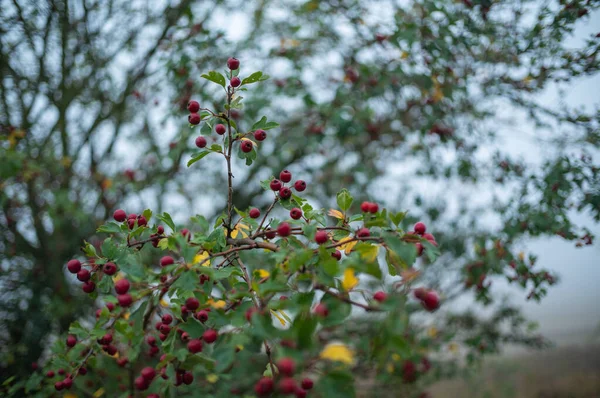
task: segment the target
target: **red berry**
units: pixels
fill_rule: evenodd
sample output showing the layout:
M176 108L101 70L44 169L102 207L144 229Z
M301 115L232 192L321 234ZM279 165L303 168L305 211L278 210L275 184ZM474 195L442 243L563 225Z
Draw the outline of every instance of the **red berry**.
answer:
M207 143L206 139L202 136L200 136L195 139L195 144L198 148L202 148L206 147Z
M55 375L54 371L50 370L46 373L46 377L51 378L53 378Z
M142 369L141 373L140 373L143 378L149 382L153 380L156 375L156 372L154 368L150 367L146 367Z
M294 379L290 377L285 377L279 382L278 387L279 392L283 394L293 394L296 388L296 383Z
M286 237L290 235L291 233L291 228L289 224L285 222L282 222L277 228L277 233L282 237Z
M226 129L225 125L221 124L217 124L215 127L215 132L220 135L221 135L225 134L226 130Z
M276 231L271 228L267 228L265 236L268 239L272 239L276 237Z
M62 381L56 381L54 385L56 390L59 391L63 389L64 388L63 383Z
M191 297L187 299L185 305L189 311L194 311L198 308L200 304L198 300L194 297Z
M151 335L147 337L146 342L151 346L157 345L156 344L156 338L153 336Z
M385 301L387 297L387 295L386 293L382 291L379 291L375 293L373 297L375 301L381 302Z
M280 172L280 180L285 183L286 183L290 182L292 178L292 174L288 170L284 170Z
M135 386L137 389L142 391L145 390L149 387L149 383L148 382L144 377L140 376L136 378L134 382Z
M424 288L421 287L414 289L413 293L416 298L422 300L427 292L428 291Z
M423 245L419 242L418 241L415 245L417 249L417 255L420 256L422 255L424 249Z
M258 218L260 215L260 210L256 208L252 208L249 212L249 216L254 219Z
M66 373L64 369L63 368L59 368L61 369L58 369L58 374L61 375L65 375Z
M163 267L174 264L174 259L170 256L163 256L160 260L160 265Z
M425 234L426 230L426 225L422 222L417 222L414 226L414 230L417 234L421 235Z
M201 119L200 115L196 113L191 113L188 117L188 122L193 125L197 125L200 123Z
M208 319L208 312L203 310L199 310L195 315L196 319L203 323L207 321Z
M188 351L194 354L202 351L203 345L201 340L199 339L192 339L194 340L190 340L187 345Z
M68 335L66 341L66 345L69 347L73 347L76 345L77 341L76 337L72 335Z
M227 65L230 70L236 70L239 68L240 62L238 59L231 57L227 59Z
M242 140L241 144L240 145L242 152L247 153L251 152L253 149L253 143L249 140Z
M303 389L299 387L296 387L294 394L296 398L304 398L307 396L307 392Z
M303 213L302 214L302 210L298 208L292 208L290 212L290 217L293 219L297 220L301 218Z
M200 108L200 104L197 101L193 100L188 102L187 108L189 112L194 113L198 112Z
M78 371L78 374L82 375L86 375L87 373L87 369L84 367L80 367Z
M127 293L130 287L130 282L126 279L119 279L115 284L115 290L117 294L123 294Z
M370 232L368 228L361 228L356 232L356 236L360 238L370 237Z
M102 344L108 344L112 343L113 339L113 338L112 334L108 333L107 333L101 338Z
M164 342L168 336L166 334L160 333L159 335L159 339ZM161 326L162 328L162 325ZM167 327L168 329L168 326Z
M421 300L423 305L427 311L432 312L438 309L440 304L438 295L434 292L430 291L425 294Z
M121 209L117 209L113 214L113 217L115 221L120 222L122 222L126 220L127 216L125 211Z
M184 384L189 385L193 383L194 377L192 373L188 371L184 373L182 379Z
M168 335L170 333L171 329L171 327L170 326L163 323L160 328L160 332L165 335ZM162 341L162 338L161 339Z
M321 317L327 317L328 313L328 309L324 303L320 303L315 306L314 311L315 314Z
M254 389L255 393L259 396L264 396L268 395L273 391L274 383L272 378L268 377L262 377L255 385Z
M427 240L433 244L436 240L434 236L432 234L428 233L424 233L422 236L423 238Z
M218 334L216 330L212 329L209 329L204 332L202 337L205 342L209 344L215 342L218 336Z
M161 319L163 323L168 325L172 323L173 319L172 315L168 314L164 314Z
M81 269L77 274L77 279L83 282L85 282L89 280L91 276L90 272L86 269Z
M93 292L95 289L95 283L91 281L86 281L82 286L83 291L88 294Z
M115 274L117 270L117 266L113 263L112 262L108 262L104 264L103 269L104 273L107 275L111 276Z
M129 307L133 302L132 296L130 294L126 293L127 294L121 294L117 296L118 301L120 306L126 308L124 307Z
M403 380L407 383L411 383L415 381L417 376L416 372L416 368L413 362L411 361L407 361L403 364L402 369L402 374Z
M258 141L262 141L266 139L267 135L267 133L263 130L259 129L254 132L254 138Z
M143 215L139 215L137 219L138 226L143 226L147 225L147 221L145 217Z
M276 179L274 179L270 182L270 186L271 190L275 191L279 191L281 189L282 185L281 181Z
M62 381L64 389L69 389L71 388L73 383L71 378L69 376Z
M240 78L236 76L234 77L232 77L230 81L230 85L235 88L236 87L240 86L241 82Z
M157 234L162 235L164 232L164 227L162 226L158 226L157 229Z
M296 191L301 192L305 190L306 189L306 185L305 181L301 180L297 180L294 184L294 187Z
M112 312L114 310L115 306L112 302L108 302L107 304L106 302L106 308L110 311L108 312Z
M74 260L70 260L67 264L68 271L74 274L77 274L81 269L81 263L79 260L73 259Z
M245 314L245 318L246 318L248 322L251 322L251 318L255 315L254 314L258 312L258 309L255 307L249 307Z
M291 193L292 194L290 189L286 187L282 187L279 191L279 194L280 198L284 199L288 199L291 197Z
M180 309L182 314L182 315L187 313L189 311L187 307L184 305L182 305Z
M136 219L128 219L127 221L128 227L131 231L135 226Z
M128 358L120 358L118 359L117 360L117 365L120 367L124 367L128 362Z
M277 363L277 369L278 367L280 373L286 376L292 376L294 372L295 368L295 362L290 358L281 358Z
M370 206L370 202L365 202L367 201L363 202L362 203L360 207L362 212L367 213L365 212L369 212Z
M377 213L378 211L378 205L375 203L369 203L369 206L368 211L373 214Z
M336 251L332 253L332 257L334 257L337 261L341 260L342 255L340 251L338 250L334 250Z
M301 387L306 390L309 390L313 388L313 380L309 378L304 378L301 383Z
M326 231L320 230L322 231L317 231L315 235L315 242L319 244L323 244L327 242L329 240L328 235Z

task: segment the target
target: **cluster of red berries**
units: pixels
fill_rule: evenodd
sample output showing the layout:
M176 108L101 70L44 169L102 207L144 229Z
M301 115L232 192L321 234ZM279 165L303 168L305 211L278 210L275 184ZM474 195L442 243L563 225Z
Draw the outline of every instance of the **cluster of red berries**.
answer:
M64 369L60 368L57 372L51 370L47 371L46 376L47 378L52 379L58 376L63 377L63 379L55 382L54 386L57 391L60 391L64 389L70 389L73 384L73 379L71 374L66 373ZM78 371L79 375L84 375L87 373L87 369L84 367L80 367Z
M426 373L431 369L431 363L425 356L421 360L420 364L416 364L412 361L408 360L403 363L401 368L403 381L407 383L411 383L415 382L419 375Z
M435 291L426 289L421 287L422 288L416 288L413 293L416 298L420 300L422 305L427 311L432 312L436 311L440 305L440 300L438 295Z
M407 232L407 234L415 235L419 235L421 236L437 248L438 244L433 234L426 233L426 225L422 222L417 222L414 226L412 231ZM418 255L421 256L424 249L423 245L419 241L416 244Z
M82 267L82 265L80 261L76 259L71 259L67 264L67 268L70 273L77 275L77 279L83 283L82 288L84 292L90 294L95 290L96 286L94 282L90 280L92 276L92 272L87 269ZM110 264L108 268L109 272L116 272L116 266L112 263L106 263ZM112 270L114 265L114 271Z
M276 364L279 373L282 377L277 386L278 392L284 395L294 395L298 398L303 398L307 396L307 391L313 388L313 381L309 378L302 379L299 385L293 377L295 370L295 362L290 358L281 358ZM255 385L254 389L256 394L259 396L266 396L271 394L275 387L273 379L270 377L262 377Z

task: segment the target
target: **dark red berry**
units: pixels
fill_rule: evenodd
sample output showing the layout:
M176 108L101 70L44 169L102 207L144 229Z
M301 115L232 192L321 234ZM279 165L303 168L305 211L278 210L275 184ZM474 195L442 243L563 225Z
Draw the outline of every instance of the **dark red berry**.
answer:
M279 191L279 194L280 198L284 199L288 199L291 197L291 193L292 194L290 189L286 187L282 187Z
M378 211L378 205L375 203L370 202L369 205L368 211L373 214L377 213Z
M199 102L198 102L194 100L188 102L187 108L189 112L194 113L198 112L200 108L200 106Z
M85 293L92 293L95 289L95 283L91 281L87 281L83 283L82 288Z
M322 317L327 317L328 313L328 309L324 303L320 303L315 306L314 311L315 314Z
M77 341L76 337L72 335L68 335L66 341L66 345L69 347L73 347L76 345Z
M255 393L259 396L264 396L268 395L273 391L274 385L273 379L269 377L262 377L255 385L254 389Z
M103 270L105 274L110 276L114 275L117 271L117 267L114 263L110 262L104 263Z
M148 382L144 377L140 376L135 379L134 384L136 388L137 389L142 391L147 389L149 387L149 383Z
M202 136L200 136L195 139L195 144L198 148L202 148L206 147L207 143L206 139Z
M193 383L194 377L192 373L188 371L183 374L182 379L184 384L189 385Z
M368 228L361 228L356 232L356 236L360 238L370 237L370 232Z
M421 300L423 305L427 311L432 312L438 309L440 304L438 295L434 292L430 291L430 292L425 293Z
M414 226L414 230L417 234L421 235L425 234L426 230L426 225L422 222L417 222Z
M194 311L198 308L200 304L198 300L194 297L191 297L187 299L185 304L188 310L193 311Z
M106 302L106 308L110 311L108 312L112 312L114 310L115 306L112 302L108 302L107 304Z
M124 308L128 307L133 303L133 299L131 295L127 293L125 294L121 294L117 296L118 301L120 306Z
M226 130L226 129L225 125L221 124L217 124L215 127L215 132L220 135L221 135L225 134Z
M362 202L362 203L360 207L362 212L367 213L365 212L369 212L370 206L370 204L372 203L364 201L366 202Z
M258 218L260 215L260 210L256 208L252 208L249 212L249 216L254 219Z
M201 340L199 339L192 339L194 340L190 340L187 345L188 351L194 354L202 351L203 345Z
M307 391L299 387L296 387L294 391L294 394L296 398L305 398L307 395Z
M288 223L284 222L283 221L277 228L277 233L282 237L286 237L290 235L291 233L291 227Z
M61 391L64 388L63 383L62 381L59 381L55 382L54 386L57 391Z
M241 82L240 78L236 76L234 77L232 77L230 81L230 85L235 88L236 87L240 86Z
M161 319L163 323L168 325L172 323L173 319L172 315L168 314L164 314Z
M112 343L113 339L113 338L112 334L108 333L107 333L101 338L102 344L108 344Z
M120 222L122 222L126 220L127 218L126 212L120 208L113 213L113 217L115 221Z
M332 257L334 257L337 261L341 260L342 255L340 251L338 250L334 250L336 251L332 253Z
M79 260L73 259L74 260L70 260L67 264L68 271L74 274L77 274L81 269L81 263Z
M258 312L258 309L255 307L249 307L245 314L245 318L246 318L248 322L251 322L251 318Z
M278 389L280 393L285 394L293 394L297 386L295 381L293 378L289 377L284 377L286 378L281 379L278 385Z
M63 368L59 368L58 370L58 374L61 375L61 376L66 374L66 372Z
M86 269L81 269L77 274L77 279L83 282L85 282L89 280L91 276L90 272Z
M259 129L254 132L254 138L258 141L262 141L266 139L267 135L267 133L263 130Z
M46 377L51 378L53 378L55 375L54 371L50 370L46 373Z
M306 390L309 390L313 388L313 380L309 378L304 378L301 383L301 387Z
M212 329L209 329L204 332L202 337L205 342L209 344L215 342L218 336L218 334L216 330Z
M163 256L160 260L160 265L163 267L174 264L174 259L170 256Z
M293 219L297 220L301 218L303 213L302 214L302 210L298 208L293 208L290 212L290 217Z
M143 226L147 225L147 221L145 217L143 215L139 215L137 219L138 226Z
M280 172L280 180L285 183L286 183L290 182L292 178L292 174L288 170L284 170Z
M200 115L196 113L191 113L188 117L188 122L193 125L197 125L200 123L201 119Z
M420 256L422 255L424 248L424 247L421 243L417 242L415 245L417 249L417 255Z
M196 319L203 323L207 321L208 319L208 312L203 310L199 310L195 315Z
M157 229L157 234L162 235L164 232L164 227L162 226L158 226Z
M305 190L306 188L306 183L302 180L297 180L294 184L294 189L295 187L296 191L301 192Z
M87 373L87 369L84 367L80 367L78 371L78 374L82 375L86 375Z
M62 381L64 389L70 389L72 386L73 382L71 378L69 376Z
M274 230L271 228L267 228L265 236L268 239L272 239L276 237L276 230Z
M253 143L249 140L243 140L240 145L241 147L242 152L247 153L251 152L253 149Z
M315 242L319 244L323 244L327 242L329 238L328 239L328 235L326 231L320 230L322 231L317 231L315 235Z
M295 368L295 362L290 358L281 358L277 363L277 369L278 367L280 373L286 376L292 376L294 372Z
M387 297L387 295L386 293L382 291L379 291L375 293L373 297L375 301L381 302L385 301Z
M427 292L428 291L424 288L420 287L415 289L414 289L413 293L416 298L422 300L425 296Z
M156 338L153 336L151 335L146 338L146 342L151 346L157 345L156 344Z
M130 287L130 282L126 279L121 279L116 282L115 283L115 290L117 294L123 294L127 293Z
M142 369L140 374L141 374L142 377L149 382L153 380L156 375L156 372L154 368L150 367L146 367Z
M230 70L236 70L239 68L240 62L238 59L231 57L227 59L227 65Z
M274 179L270 182L270 186L271 190L275 191L279 191L282 187L282 184L280 180Z

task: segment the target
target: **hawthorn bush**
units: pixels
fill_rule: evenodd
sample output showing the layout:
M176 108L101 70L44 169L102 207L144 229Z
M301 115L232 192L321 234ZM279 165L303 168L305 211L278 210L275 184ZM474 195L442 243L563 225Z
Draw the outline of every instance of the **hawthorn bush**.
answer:
M304 196L312 187L287 169L266 180L237 182L238 187L255 183L272 194L272 202L266 207L235 208L234 159L238 157L250 168L259 155L262 143L270 139L268 131L280 126L264 116L246 130L230 115L243 104L240 93L269 78L261 72L240 75L240 61L230 57L225 75L213 70L201 76L224 89L224 100L218 109L210 109L193 100L188 103L188 124L201 130L194 144L201 150L193 154L186 165L198 170L209 160L227 169L227 192L225 209L212 224L202 215L192 215L187 225L176 225L168 213L154 214L149 208L138 215L119 208L97 232L106 236L97 246L84 241L82 256L76 256L65 265L97 307L93 313L72 323L67 334L57 339L28 380L7 379L2 388L7 395L50 396L68 390L88 396L292 396L351 397L361 385L393 385L398 396L419 395L427 382L447 374L460 360L443 355L449 343L464 346L470 359L488 351L486 333L493 334L501 320L513 318L517 325L524 322L509 311L486 327L465 317L450 318L444 330L430 328L426 331L412 320L443 306L443 295L421 281L420 272L435 262L439 255L435 225L407 224L405 211L393 211L368 201L357 203L345 188L335 196L336 209L315 209ZM491 255L507 261L500 272L533 281L534 293L555 282L547 271L531 272L524 258L514 258L497 246ZM486 279L476 263L465 276L465 284L484 292ZM456 342L460 327L473 335Z

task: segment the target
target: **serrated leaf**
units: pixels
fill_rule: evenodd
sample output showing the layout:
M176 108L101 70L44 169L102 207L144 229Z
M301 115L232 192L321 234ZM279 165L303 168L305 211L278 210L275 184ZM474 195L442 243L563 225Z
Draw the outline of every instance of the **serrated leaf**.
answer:
M250 76L246 77L248 78L243 79L241 84L243 85L255 83L261 81L267 80L270 76L265 75L260 71L252 73Z
M279 126L279 124L275 122L268 122L266 116L263 116L261 119L252 126L251 130L256 130L258 129L267 130L275 128Z
M97 228L97 232L102 233L118 233L122 232L121 227L120 225L115 222L109 222Z
M188 161L187 166L188 167L200 160L212 152L210 151L203 151L201 152L196 154Z
M353 201L353 198L347 189L343 189L337 194L336 198L338 206L343 212L345 212L350 209L351 206Z
M84 246L82 249L86 256L91 257L97 257L97 255L95 247L88 242L86 241L84 241Z
M162 215L157 215L156 218L162 221L173 230L174 233L175 231L175 225L169 213L164 212Z
M220 85L221 85L224 89L226 84L226 80L224 76L218 72L214 71L210 71L206 74L204 74L200 76L210 81Z

